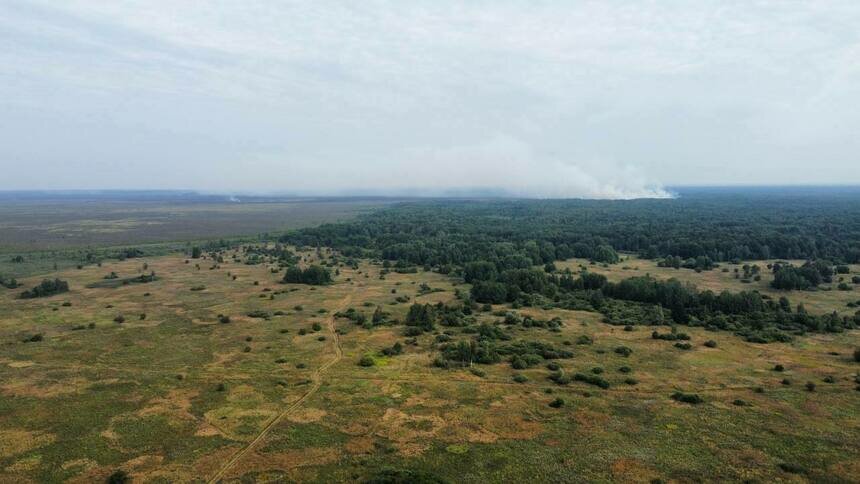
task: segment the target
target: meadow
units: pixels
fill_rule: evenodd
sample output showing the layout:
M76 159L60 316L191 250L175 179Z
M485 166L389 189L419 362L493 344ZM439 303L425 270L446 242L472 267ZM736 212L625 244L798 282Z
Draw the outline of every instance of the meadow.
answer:
M20 278L23 288L0 290L0 482L101 482L120 469L137 482L247 482L420 481L679 482L712 481L791 482L856 482L860 471L860 393L855 390L860 367L851 354L860 344L858 331L808 334L787 343L752 344L729 332L682 326L692 348L685 350L651 336L654 329L668 333L670 327L610 326L596 312L498 304L475 311L467 327L441 327L407 338L403 323L413 303L456 303L458 291L469 292L461 278L418 268L414 273L389 271L374 259L338 260L333 284L319 286L281 283L272 263L246 264L249 255L238 247L225 252L222 262L170 253L71 267ZM515 369L508 360L445 370L434 365L442 341L468 341L483 322L511 342L535 342L570 351L572 356ZM706 288L750 289L729 272L658 268L652 262L631 257L606 267L575 258L557 265L576 269L581 264L612 279L647 273L660 277L677 277ZM791 292L813 312L845 311L845 299L860 292ZM70 291L46 298L18 299L20 292L37 284L44 276L68 281ZM378 308L387 314L388 324L368 326L337 315L351 308L369 316ZM508 313L543 321L558 317L558 329L503 323ZM335 250L299 250L302 265L334 261ZM600 376L607 388L577 380L559 384L549 378L556 373ZM111 271L129 283L104 284ZM403 346L399 355L382 352L397 342ZM671 395L698 395L700 404ZM769 292L766 277L753 288ZM154 271L152 282L133 282Z
M110 246L160 244L239 236L254 236L267 231L275 232L345 220L389 204L391 200L357 199L324 199L285 197L243 197L239 199L222 196L176 193L120 192L58 194L54 193L0 192L0 252L17 254L41 251L61 252L73 249L95 249ZM0 272L10 269L0 265Z

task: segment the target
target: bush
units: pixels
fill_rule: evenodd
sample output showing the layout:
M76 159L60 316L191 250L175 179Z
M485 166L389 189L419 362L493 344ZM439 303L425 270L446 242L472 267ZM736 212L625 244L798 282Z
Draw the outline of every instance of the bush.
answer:
M561 398L557 398L550 402L549 405L550 407L555 408L560 408L564 406L565 405L565 401Z
M107 478L106 482L109 484L126 484L131 482L131 478L125 471L121 470L116 470Z
M699 404L705 401L697 394L689 394L680 392L676 392L671 395L672 399L679 402L691 404Z
M741 399L737 399L732 402L734 406L745 406L748 404L743 400Z
M373 358L369 356L364 356L358 361L359 366L366 367L371 367L375 365L375 362Z
M623 366L619 368L618 371L622 373L629 373L633 370L629 367L627 366Z
M675 347L682 350L689 350L693 347L690 343L684 342L678 342L674 344L674 348Z
M23 292L20 296L23 299L27 299L52 296L53 295L68 292L69 286L67 282L59 279L50 280L45 278L40 284L29 290Z
M717 342L713 340L707 340L704 344L704 346L711 348L716 348L717 346Z
M633 352L631 348L624 346L618 346L620 347L616 347L614 351L618 354L624 357L629 357L632 353Z
M226 315L220 314L217 316L219 323L224 324L229 324L231 321L230 317Z
M322 328L321 324L317 322L312 324L312 330L316 332L321 330Z
M519 374L515 374L513 377L513 381L517 382L518 383L524 383L528 381L528 379L525 375Z
M783 365L781 364L776 364L773 369L773 371L779 372L783 372L785 369Z
M634 379L636 378L629 377L624 380L624 383L628 385L636 385L638 384L638 380Z
M779 463L779 468L785 472L793 474L801 474L806 471L800 466L796 464L792 463Z
M121 324L125 322L125 320L124 316L120 315L118 315L112 320L115 322L119 324Z
M575 381L579 381L587 383L593 385L597 386L603 389L608 389L610 385L605 379L599 376L595 375L589 375L580 373L576 373L573 378Z
M860 348L858 348L854 350L853 357L855 362L860 362Z
M810 392L814 392L816 388L816 384L812 382L807 382L805 385L806 390Z
M27 343L30 342L40 342L44 339L42 334L38 333L24 339L23 342Z

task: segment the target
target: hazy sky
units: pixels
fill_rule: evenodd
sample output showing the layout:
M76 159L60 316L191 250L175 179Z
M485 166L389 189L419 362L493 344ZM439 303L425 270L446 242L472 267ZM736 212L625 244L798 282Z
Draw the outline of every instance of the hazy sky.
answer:
M502 188L517 195L611 197L660 195L662 186L677 184L729 184L860 183L860 1L521 1L305 1L4 1L0 2L0 189L182 188L244 192L344 193L381 190L428 194L449 188Z

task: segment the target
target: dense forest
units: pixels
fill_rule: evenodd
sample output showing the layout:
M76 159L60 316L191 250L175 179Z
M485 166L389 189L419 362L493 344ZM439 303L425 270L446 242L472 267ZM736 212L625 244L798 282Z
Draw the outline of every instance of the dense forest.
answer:
M807 331L839 331L860 325L860 317L810 316L802 306L793 307L786 297L776 302L754 291L712 293L673 280L663 281L643 277L612 283L583 269L579 274L555 271L554 261L577 257L608 264L619 262L619 252L635 252L641 257L661 260L661 264L709 271L720 262L765 259L804 259L811 261L798 268L785 263L767 266L776 274L774 286L781 289L805 289L826 280L845 263L860 263L860 191L844 190L836 194L793 190L699 190L671 200L596 201L592 200L536 200L434 201L403 203L348 223L330 224L287 233L279 241L302 246L331 246L347 256L378 257L397 270L418 266L458 276L471 284L470 303L555 306L604 312L606 321L615 324L670 324L701 325L716 330L732 330L752 341L785 340Z
M614 262L617 251L633 252L645 258L709 259L714 262L765 259L826 259L835 263L860 263L860 191L850 190L836 194L790 190L781 191L737 189L733 191L693 191L675 199L651 199L620 201L596 200L545 200L433 201L405 203L370 214L352 222L325 225L293 232L284 236L282 241L300 245L334 247L347 254L367 254L411 264L436 266L460 265L477 260L491 260L509 269L575 257L583 257L602 262Z

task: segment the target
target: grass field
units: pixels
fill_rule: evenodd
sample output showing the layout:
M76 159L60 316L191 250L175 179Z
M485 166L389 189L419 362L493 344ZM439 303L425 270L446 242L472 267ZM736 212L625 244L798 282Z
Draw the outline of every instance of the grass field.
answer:
M280 283L268 266L226 262L211 270L212 261L165 255L62 270L57 275L71 284L70 292L42 299L20 300L17 290L0 289L0 482L101 482L118 468L130 473L136 482L200 482L347 481L367 479L387 468L429 473L453 482L521 481L580 482L718 481L857 482L860 471L860 395L854 382L860 369L850 353L860 345L859 332L798 337L793 343L752 344L728 333L685 327L694 348L684 351L650 336L652 328L638 327L631 331L601 323L598 313L522 308L518 313L546 319L557 316L565 323L558 333L535 327L501 326L515 340L534 340L573 350L573 359L557 360L565 372L591 374L596 367L610 384L608 390L577 381L561 386L547 379L551 371L541 365L515 371L508 362L479 366L484 375L432 367L435 334L423 334L399 356L382 356L379 350L405 340L402 325L366 329L334 314L349 307L371 314L377 305L402 321L411 302L452 301L458 281L436 273L380 275L381 267L364 260L356 271L343 266L333 285L316 287ZM641 273L682 278L705 288L769 290L764 279L759 285L739 283L730 273L664 269L633 259L608 268L593 267L613 278ZM790 293L793 302L803 301L811 312L836 310L852 292ZM123 279L155 271L156 281L94 288L111 270ZM669 398L676 391L700 395L704 401L696 406ZM457 340L472 337L460 328L441 328ZM502 318L483 311L477 321L493 323ZM633 350L627 358L613 351L621 344ZM356 364L365 355L375 359L372 368ZM421 283L442 290L420 295ZM591 337L594 344L575 344L583 334ZM254 311L265 311L269 319L247 316ZM548 404L558 397L566 403L558 409ZM20 281L31 288L42 276ZM231 316L229 324L219 323L218 314ZM815 382L815 392L806 391L806 382ZM318 256L304 252L305 264ZM23 342L38 333L42 341ZM714 339L716 348L702 345Z
M386 205L391 201L375 200L277 199L237 203L209 197L198 197L187 200L165 197L149 200L130 200L120 197L29 198L8 200L0 195L0 253L112 246L132 244L137 245L258 234L266 231L275 232L344 220Z

